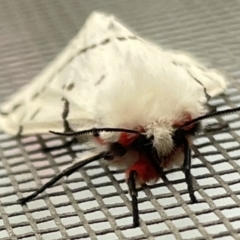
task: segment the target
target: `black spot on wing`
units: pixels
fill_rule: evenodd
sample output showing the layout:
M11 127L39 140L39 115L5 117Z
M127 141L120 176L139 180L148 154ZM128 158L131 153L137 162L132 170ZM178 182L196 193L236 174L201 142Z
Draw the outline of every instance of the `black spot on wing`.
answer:
M105 45L109 43L110 41L110 39L108 38L104 40L99 44L101 45Z
M5 116L5 112L0 111L0 116Z
M69 112L69 103L67 99L64 98L62 99L64 102L62 116L63 122L64 132L71 132L73 131L70 126L67 120L67 119Z
M137 40L138 38L137 37L133 35L134 36L120 37L116 37L117 40L121 41L125 41L130 39L131 40Z
M94 44L89 47L86 49L88 50L96 48L97 46L98 45Z
M178 62L176 61L172 61L172 65L173 64L176 66L187 67L191 68L191 66L189 64L185 63Z
M37 115L40 111L41 109L39 107L38 109L34 111L34 112L30 118L30 120L33 120Z
M47 84L46 84L42 86L43 87L31 97L31 100L34 100L38 98L40 94L41 95L47 88ZM52 75L48 80L48 85L54 78L54 77L56 74Z
M103 39L100 43L91 45L87 47L81 49L73 56L68 59L63 65L59 67L58 71L51 76L48 81L49 84L52 80L53 80L55 76L61 72L65 67L77 57L80 55L85 53L98 47L99 46L109 44L111 39L109 38ZM133 36L122 37L118 37L116 38L120 41L124 41L130 39L134 40L138 40L137 36L131 35ZM41 91L42 93L46 88L47 86L45 85ZM63 86L63 90L65 87L67 86Z
M20 125L18 131L16 135L18 137L20 137L23 131L23 126Z
M43 92L47 89L47 85L44 85L42 89L41 88L41 92ZM50 80L52 81L54 77L53 76Z
M95 83L95 86L99 85L101 83L103 83L101 82L105 79L105 75L102 75L99 80Z
M181 66L178 62L172 61L172 65L173 64L176 66Z
M23 103L19 103L19 104L14 105L10 111L6 112L1 111L0 114L4 116L6 116L10 114L16 110L23 105Z
M82 53L86 53L88 50L96 48L97 46L98 45L94 44L90 46L80 50L78 55Z
M88 51L96 48L101 45L104 45L110 42L110 39L108 38L104 40L98 44L94 44L84 48L81 49L76 53L77 54L69 58L67 62L66 62L60 67L59 68L57 72L57 73L54 74L49 81L49 82L52 81L52 80L56 74L61 72L65 67L77 57L82 54L86 53Z
M36 99L39 95L41 93L37 92L32 96L32 100Z
M72 83L67 86L67 90L70 91L74 88L74 83Z
M0 111L0 115L5 116L9 115L10 113L11 112L6 112Z
M125 37L116 37L119 41L124 41L128 39Z

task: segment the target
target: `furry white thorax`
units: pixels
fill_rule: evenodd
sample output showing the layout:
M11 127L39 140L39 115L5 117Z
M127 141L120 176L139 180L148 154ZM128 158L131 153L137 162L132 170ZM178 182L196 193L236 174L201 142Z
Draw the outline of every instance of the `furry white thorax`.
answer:
M166 122L171 126L175 121L182 120L187 113L192 119L205 113L204 105L206 101L202 86L197 82L192 80L183 68L177 68L173 71L169 71L171 64L170 57L159 48L154 49L146 43L146 47L141 41L137 41L130 47L134 54L128 54L128 45L117 45L119 56L117 63L114 60L111 64L111 68L107 69L107 76L104 82L98 86L98 91L96 95L96 100L97 104L93 106L93 114L95 119L99 119L100 126L109 127L116 127L132 129L139 127L145 127L157 121ZM154 131L167 135L170 130L167 126L161 127L161 129ZM133 57L138 53L138 58ZM172 79L176 79L173 84ZM156 139L163 138L158 136Z

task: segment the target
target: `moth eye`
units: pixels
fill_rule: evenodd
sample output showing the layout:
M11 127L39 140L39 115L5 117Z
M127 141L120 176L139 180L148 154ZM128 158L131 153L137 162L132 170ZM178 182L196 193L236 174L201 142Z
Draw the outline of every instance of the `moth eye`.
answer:
M152 143L154 139L154 135L151 135L148 139L152 141Z
M146 143L145 141L144 146L149 147L153 147L153 143L154 137L152 134L149 138L146 138Z
M123 146L117 142L116 143L112 143L111 146L111 150L115 155L122 156L127 152L127 149Z
M99 137L100 136L99 132L94 129L92 132L93 136L95 137Z

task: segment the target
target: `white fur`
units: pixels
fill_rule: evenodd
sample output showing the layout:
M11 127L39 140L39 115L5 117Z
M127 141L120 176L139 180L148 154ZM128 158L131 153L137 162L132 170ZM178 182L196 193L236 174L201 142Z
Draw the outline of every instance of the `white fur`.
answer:
M0 116L0 125L3 131L16 135L22 125L21 134L46 133L50 130L64 131L62 117L64 106L63 98L69 102L69 112L66 119L73 130L81 130L93 127L121 127L133 129L140 126L146 129L148 135L154 134L154 143L161 155L166 155L170 152L173 145L171 135L173 130L172 125L175 121L183 119L188 113L193 119L207 112L204 106L207 100L203 88L205 87L208 95L213 96L222 92L226 86L226 82L223 76L215 70L206 68L194 59L185 54L167 51L138 37L126 28L113 17L99 13L93 13L86 22L84 27L55 60L28 85L18 92L0 107L2 112L10 112L10 114ZM102 134L103 139L107 142L116 141L116 135ZM10 110L19 103L22 105L15 110ZM71 91L67 89L71 84L75 84ZM89 48L84 53L83 48ZM38 97L33 98L39 92Z

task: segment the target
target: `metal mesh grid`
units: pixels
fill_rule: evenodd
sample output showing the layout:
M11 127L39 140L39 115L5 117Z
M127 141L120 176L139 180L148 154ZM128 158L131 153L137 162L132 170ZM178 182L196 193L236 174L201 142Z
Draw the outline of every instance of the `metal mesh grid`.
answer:
M0 132L0 239L48 239L167 239L218 239L225 240L240 239L240 148L240 128L239 115L235 114L209 121L209 123L225 121L229 123L230 129L219 132L201 134L195 142L192 173L194 177L194 183L199 204L190 204L183 173L178 169L169 171L167 175L169 182L168 186L160 182L139 192L140 216L142 220L140 228L132 229L131 206L123 173L119 172L114 173L104 166L98 163L91 164L68 178L63 180L33 201L22 207L15 202L18 198L32 191L72 163L73 155L70 148L45 154L41 151L41 147L59 144L63 141L53 136L31 136L18 139ZM101 10L115 15L137 32L168 48L178 49L191 52L208 65L223 69L234 79L224 95L215 98L210 102L220 110L228 106L233 107L240 106L239 87L240 73L240 2L229 0L194 1L190 0L160 1L99 1L95 0L69 1L10 1L0 0L0 99L4 99L29 80L54 58L54 57L80 29L88 15L94 10Z

